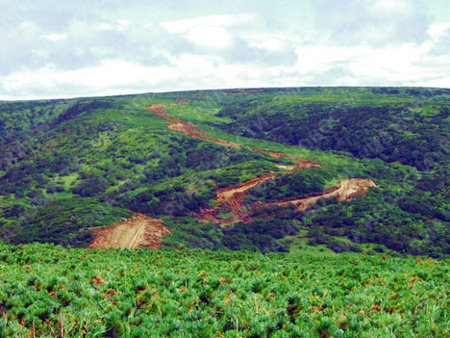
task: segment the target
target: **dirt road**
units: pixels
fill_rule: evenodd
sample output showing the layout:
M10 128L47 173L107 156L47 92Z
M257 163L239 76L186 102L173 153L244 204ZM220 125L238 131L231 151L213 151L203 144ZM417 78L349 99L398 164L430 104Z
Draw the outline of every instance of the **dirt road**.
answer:
M321 198L328 198L336 196L339 202L347 201L367 192L370 187L375 187L376 185L374 181L367 179L358 179L346 179L340 181L339 187L332 188L320 194L303 198L295 199L291 199L283 201L268 203L264 203L265 206L276 205L283 206L293 204L297 206L297 210L306 210L310 206L315 203Z
M284 153L268 151L263 150L259 149L253 149L250 151L254 152L269 155L275 158L284 158L297 162L297 166L294 166L276 165L280 168L287 169L291 171L301 170L303 168L319 167L322 166L318 163L314 162L310 159L298 158L284 154Z
M156 249L162 245L161 238L162 237L170 234L170 229L164 226L160 219L153 219L141 214L137 214L137 216L115 224L107 228L97 229L91 231L95 239L90 243L89 248L97 248L101 249L114 248L129 249L145 247L152 249Z
M214 207L202 209L199 213L194 213L198 221L213 222L228 224L240 221L247 222L251 220L249 215L260 205L277 205L281 206L292 204L296 205L298 210L304 210L321 198L336 196L340 202L350 200L359 195L366 193L369 188L376 186L372 180L364 179L349 179L340 181L339 186L315 195L302 198L260 204L255 206L245 206L242 200L251 190L267 180L274 178L281 174L274 173L260 176L251 180L229 187L218 190L215 200L217 202ZM155 249L162 245L161 237L170 234L170 229L164 226L160 219L152 219L141 214L107 228L92 230L94 238L88 248L126 248L130 249L144 247ZM180 104L189 104L184 99L180 99L177 103L157 104L146 107L149 111L170 121L166 126L169 129L181 132L196 138L222 145L231 148L239 149L243 147L234 143L205 136L209 132L197 128L192 124L173 117L166 113L165 107ZM280 152L275 152L258 149L250 149L254 152L269 155L275 158L287 158L297 163L293 166L277 165L278 167L292 172L307 167L317 167L321 165L308 159L293 157ZM232 216L224 220L219 216L229 212ZM257 90L244 91L226 94L231 95L252 92Z
M249 193L249 190L259 185L268 179L275 178L279 174L268 174L256 178L246 182L243 182L235 186L222 189L218 191L215 200L219 202L214 208L206 208L197 215L205 220L226 223L230 223L238 221L242 221L248 219L248 210L245 210L243 203L243 197ZM239 149L243 147L231 142L204 136L208 132L197 128L192 124L173 117L166 113L165 107L175 105L172 103L168 104L158 104L145 107L151 112L172 122L166 125L167 129L175 130L184 133L193 137L211 142L231 148ZM253 152L269 155L275 158L283 158L290 159L298 164L291 166L278 165L278 167L291 171L295 171L307 167L316 167L321 165L308 159L297 158L278 152L274 152L257 149L250 149ZM217 218L219 208L223 209L225 203L232 209L229 211L234 213L235 217L225 220ZM184 100L180 100L177 104L189 104Z
M235 186L218 190L215 201L219 202L214 207L210 208L206 208L195 214L199 221L215 222L225 224L233 223L239 221L249 221L252 210L248 210L248 206L244 206L243 199L249 192L252 189L269 179L274 178L280 174L267 174L239 184ZM322 197L338 196L339 201L343 201L351 199L366 192L371 186L375 186L374 182L370 180L351 179L341 181L339 187L332 188L322 193L304 198L268 203L263 205L287 205L291 203L297 206L299 210L308 208L312 204ZM168 120L173 122L166 125L167 128L181 132L196 138L208 141L228 147L238 149L243 148L236 144L226 141L204 136L208 132L197 128L192 124L173 117L165 112L165 107L174 105L174 102L169 104L159 104L145 107L151 112ZM250 151L269 155L275 158L285 158L297 162L294 166L276 165L280 168L293 172L305 168L318 167L322 165L309 159L298 158L279 152L268 151L254 148ZM225 219L220 218L219 215L224 213L234 213L232 217ZM183 98L177 104L189 104Z
M249 192L253 188L267 180L275 178L279 174L266 174L248 181L242 182L234 186L221 189L218 190L215 200L219 202L212 208L207 208L203 209L198 213L195 214L203 221L218 222L226 224L242 221L250 221L249 214L251 210L247 210L247 206L244 206L243 199ZM234 214L233 218L223 219L218 218L219 212L225 210Z
M215 143L224 146L237 149L241 148L240 146L230 142L209 137L202 135L208 133L208 131L196 128L196 126L188 122L183 121L175 118L169 115L165 112L164 107L171 106L177 104L188 104L188 101L181 100L177 102L179 103L160 104L153 105L146 107L149 111L168 120L174 122L166 125L166 127L169 129L181 132L196 138Z

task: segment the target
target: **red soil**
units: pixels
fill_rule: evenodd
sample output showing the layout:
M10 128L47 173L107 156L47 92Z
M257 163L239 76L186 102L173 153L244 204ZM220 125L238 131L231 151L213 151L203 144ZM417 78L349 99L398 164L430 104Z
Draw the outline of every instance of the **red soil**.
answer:
M297 210L305 210L313 204L317 202L321 198L328 198L336 196L339 202L348 201L358 196L367 192L370 187L375 187L376 185L373 180L365 179L346 179L340 181L339 187L335 187L328 189L322 193L311 195L307 197L296 199L290 199L281 201L266 203L262 204L266 206L274 205L285 206L291 204L295 205Z
M321 165L312 161L312 160L308 159L298 158L287 155L283 153L277 152L268 151L257 149L252 149L251 151L258 153L265 154L267 154L275 158L284 158L292 160L298 163L297 164L296 166L286 166L280 165L281 168L291 169L289 170L293 171L300 170L305 167L309 168L314 167L320 167Z
M164 226L160 219L153 219L141 214L137 214L136 216L115 224L109 227L100 229L96 229L90 230L94 237L93 241L90 243L89 248L107 249L108 248L126 248L130 249L143 247L153 249L157 249L162 245L161 238L162 237L170 234L170 229Z
M202 209L199 213L196 213L200 221L218 222L227 224L239 221L243 221L245 222L250 221L249 214L250 210L247 210L243 203L243 198L249 193L250 189L256 187L267 180L275 178L278 174L266 174L245 182L242 182L232 187L223 188L218 191L215 199L218 203L214 207ZM221 211L231 212L235 215L231 218L224 220L218 217Z
M237 149L240 149L241 147L235 144L230 142L212 138L202 135L208 133L207 131L196 128L196 126L192 124L173 117L169 115L165 112L164 107L169 106L176 105L173 103L169 104L160 104L149 106L148 105L147 109L155 114L173 122L165 126L169 129L179 131L196 138L215 143L224 146ZM179 100L177 104L187 104L189 103L183 100Z

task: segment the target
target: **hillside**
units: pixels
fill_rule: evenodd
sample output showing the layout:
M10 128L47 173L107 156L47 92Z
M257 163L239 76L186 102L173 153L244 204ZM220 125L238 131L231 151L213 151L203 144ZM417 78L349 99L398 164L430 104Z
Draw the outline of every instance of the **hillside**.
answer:
M159 244L179 248L191 248L328 253L347 251L380 251L431 255L439 258L450 254L449 242L448 148L450 91L446 89L410 88L287 88L214 91L199 91L26 102L1 102L0 108L0 170L0 235L3 241L13 243L36 241L84 247L92 243L101 226L121 228L118 222L137 213L144 214L150 224L170 228ZM96 207L85 208L82 218L77 211L83 200ZM139 235L153 231L149 224L136 227ZM151 246L150 242L130 241L141 246Z

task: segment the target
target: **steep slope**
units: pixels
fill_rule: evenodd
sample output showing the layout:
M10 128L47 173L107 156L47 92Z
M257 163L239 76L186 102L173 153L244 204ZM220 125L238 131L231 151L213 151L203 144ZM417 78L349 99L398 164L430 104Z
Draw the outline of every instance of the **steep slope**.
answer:
M249 99L229 104L218 112L217 116L230 118L230 122L213 124L231 134L265 139L292 145L298 145L310 149L343 151L361 158L379 158L387 162L399 162L426 171L448 164L448 141L450 104L448 100L450 89L414 88L312 88L286 89L283 95L277 95L276 99L258 100Z
M134 217L106 228L91 231L95 239L90 243L89 248L96 248L105 249L110 247L117 248L134 248L145 247L156 249L161 245L160 237L170 234L170 230L162 225L161 221L157 219L151 219L141 214ZM247 195L249 190L269 179L275 178L279 174L267 174L231 187L223 188L218 191L215 200L219 203L213 208L206 208L194 214L204 222L218 222L224 224L228 224L240 221L249 221L249 215L254 211L245 209L242 198ZM338 196L339 201L345 201L354 198L367 191L369 187L375 186L372 180L342 180L340 186L329 192L325 192L317 196L274 203L264 205L286 205L291 203L297 206L299 210L305 209L319 199L334 196ZM164 108L175 104L170 103L147 106L147 109L155 114L173 122L165 126L169 129L182 132L190 136L227 147L241 149L238 145L217 139L203 136L206 132L197 128L192 124L172 117L165 112ZM251 149L252 152L267 154L275 158L286 158L294 161L298 164L288 168L292 171L300 170L304 167L310 167L321 166L308 159L295 158L279 152L274 152L257 149ZM225 220L218 218L218 209L224 206L230 208L234 215L231 219ZM185 100L180 100L177 104L189 104Z

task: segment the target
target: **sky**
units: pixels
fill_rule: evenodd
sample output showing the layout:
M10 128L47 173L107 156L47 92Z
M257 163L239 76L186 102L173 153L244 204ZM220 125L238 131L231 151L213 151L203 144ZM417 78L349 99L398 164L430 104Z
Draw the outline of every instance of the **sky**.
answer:
M450 0L181 0L0 0L0 100L60 98L201 89L267 87L318 86L411 86L450 87Z

